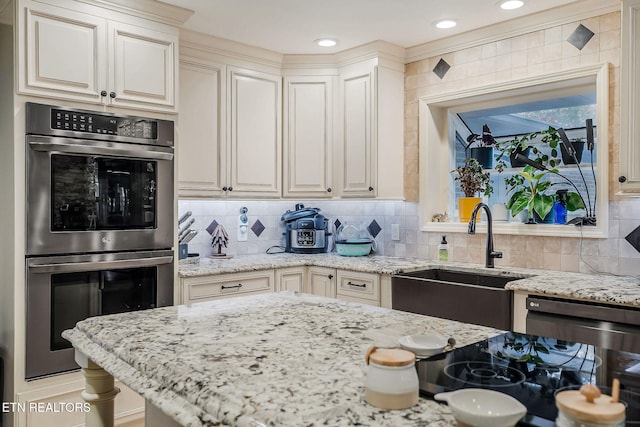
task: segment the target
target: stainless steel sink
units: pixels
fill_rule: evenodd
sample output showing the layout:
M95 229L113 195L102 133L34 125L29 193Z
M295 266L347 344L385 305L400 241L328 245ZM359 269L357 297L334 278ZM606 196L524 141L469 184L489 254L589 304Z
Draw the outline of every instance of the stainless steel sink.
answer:
M407 273L403 273L392 276L392 308L399 310L428 315L507 330L511 330L512 322L513 301L512 292L504 289L507 283L520 278L515 276L490 274L458 270L437 269L429 269Z
M504 288L508 282L519 279L518 277L503 275L484 274L482 273L456 270L434 269L429 269L400 274L399 276L441 281L462 284L485 286L495 288Z

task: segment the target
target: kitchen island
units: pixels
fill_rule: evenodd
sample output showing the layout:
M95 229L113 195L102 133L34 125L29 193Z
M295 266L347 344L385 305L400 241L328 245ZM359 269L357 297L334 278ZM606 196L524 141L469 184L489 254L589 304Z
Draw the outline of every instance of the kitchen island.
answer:
M360 425L396 426L404 425L454 426L455 422L446 406L422 397L417 405L407 410L384 411L367 404L364 399L365 351L371 345L382 347L396 346L400 336L418 333L434 332L455 338L459 347L501 333L495 329L292 292L278 292L252 296L89 318L62 334L75 347L78 360L86 372L89 398L109 400L112 393L107 385L98 391L90 389L92 373L102 374L102 369L144 397L149 407L162 411L164 418L185 426L235 425L244 426L276 425L281 426L322 425L337 426ZM113 418L107 405L107 409L92 411L95 418Z

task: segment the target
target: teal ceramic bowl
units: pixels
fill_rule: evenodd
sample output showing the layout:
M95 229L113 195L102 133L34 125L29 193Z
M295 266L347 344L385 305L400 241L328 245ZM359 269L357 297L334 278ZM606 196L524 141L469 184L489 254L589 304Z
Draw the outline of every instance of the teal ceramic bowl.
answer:
M361 238L353 238L344 240L336 241L336 251L338 255L345 256L365 256L371 253L372 247L372 243L371 239Z

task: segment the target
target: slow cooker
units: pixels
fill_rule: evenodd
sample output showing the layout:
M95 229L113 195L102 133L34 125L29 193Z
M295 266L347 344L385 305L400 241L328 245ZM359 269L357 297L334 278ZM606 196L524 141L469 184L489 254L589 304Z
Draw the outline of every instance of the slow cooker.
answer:
M285 252L307 254L327 252L328 238L331 234L328 232L329 222L326 217L319 213L320 208L306 208L301 204L296 204L296 211L287 211L282 215L281 219L285 224Z

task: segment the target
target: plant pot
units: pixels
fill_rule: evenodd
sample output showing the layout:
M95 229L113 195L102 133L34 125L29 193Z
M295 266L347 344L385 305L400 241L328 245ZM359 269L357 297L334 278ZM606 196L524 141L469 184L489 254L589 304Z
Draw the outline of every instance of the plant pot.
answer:
M484 169L491 169L493 166L493 147L474 147L470 149L470 157L476 159Z
M458 210L460 222L469 222L471 218L472 211L477 204L481 202L481 199L478 197L464 197L462 198L458 198ZM476 216L476 222L480 222L481 215L479 210Z
M536 211L534 209L533 216L535 223L542 224L540 223L549 224L553 224L554 222L554 213L553 208L546 216L544 219L540 218L540 217Z
M528 157L530 152L531 147L527 147L527 148L523 150L519 147L510 155L510 159L511 167L514 168L518 168L526 166L526 163L520 160L516 159L516 155L518 154L522 154L523 156Z
M562 156L562 160L565 165L572 164L576 164L576 160L577 159L577 163L580 163L582 159L582 155L584 150L585 142L583 141L572 141L572 144L575 149L576 153L575 154L576 159L574 159L569 153L566 148L564 143L560 143L561 154Z

